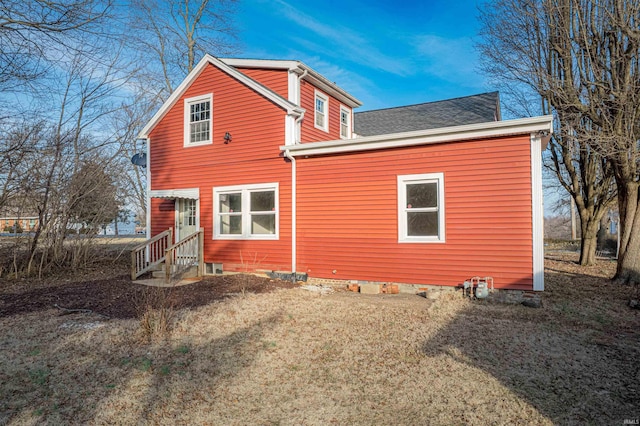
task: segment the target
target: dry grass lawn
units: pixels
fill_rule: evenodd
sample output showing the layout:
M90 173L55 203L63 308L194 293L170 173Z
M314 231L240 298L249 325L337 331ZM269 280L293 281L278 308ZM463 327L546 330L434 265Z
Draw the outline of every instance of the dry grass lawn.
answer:
M623 424L624 420L640 420L640 311L625 306L635 289L615 286L607 282L614 264L604 262L595 267L581 270L565 258L548 259L543 309L469 301L454 293L432 302L417 296L401 295L373 296L342 292L323 296L299 289L281 290L265 294L247 294L176 313L174 329L166 339L149 343L141 339L138 320L105 319L91 314L62 315L54 309L0 318L0 424L168 424L230 425L423 424Z

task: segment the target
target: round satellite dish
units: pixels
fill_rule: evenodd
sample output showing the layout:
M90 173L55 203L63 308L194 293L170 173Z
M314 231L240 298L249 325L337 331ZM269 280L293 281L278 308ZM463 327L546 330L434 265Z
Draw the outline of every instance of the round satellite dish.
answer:
M136 153L131 159L132 164L146 168L146 153Z

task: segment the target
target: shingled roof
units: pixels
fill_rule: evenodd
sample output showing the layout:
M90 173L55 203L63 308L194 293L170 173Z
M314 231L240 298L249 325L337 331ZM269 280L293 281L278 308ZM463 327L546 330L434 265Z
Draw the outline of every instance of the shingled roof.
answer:
M491 92L481 94L420 104L354 113L354 132L361 136L368 136L397 133L477 123L496 121L500 119L499 92Z

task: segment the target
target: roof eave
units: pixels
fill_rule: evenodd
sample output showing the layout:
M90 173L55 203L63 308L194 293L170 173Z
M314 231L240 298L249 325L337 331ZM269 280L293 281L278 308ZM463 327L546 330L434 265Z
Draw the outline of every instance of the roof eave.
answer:
M361 137L353 139L315 142L279 147L283 151L288 151L291 156L305 156L342 153L371 150L396 148L439 143L463 141L475 139L482 139L494 137L527 134L534 134L549 135L553 132L552 115L538 117L464 125L409 132Z
M257 68L284 70L294 72L300 75L306 71L307 73L304 78L351 108L356 108L362 106L362 102L316 71L302 62L294 60L276 60L254 59L224 58L219 59L232 67Z

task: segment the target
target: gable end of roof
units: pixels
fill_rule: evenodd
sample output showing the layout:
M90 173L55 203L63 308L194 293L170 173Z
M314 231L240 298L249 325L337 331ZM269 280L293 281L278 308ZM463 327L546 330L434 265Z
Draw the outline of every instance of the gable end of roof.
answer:
M238 81L271 101L286 111L288 115L299 116L304 112L304 110L255 80L247 76L229 65L209 54L206 54L175 90L139 133L138 138L147 139L153 129L182 96L191 85L208 65L212 65L219 69Z

